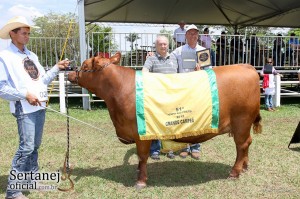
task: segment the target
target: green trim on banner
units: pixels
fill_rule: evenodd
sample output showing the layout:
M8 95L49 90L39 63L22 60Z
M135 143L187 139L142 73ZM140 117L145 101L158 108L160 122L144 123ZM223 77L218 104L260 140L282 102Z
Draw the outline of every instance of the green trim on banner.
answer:
M211 90L212 104L212 119L211 128L218 128L219 124L219 102L218 89L217 85L215 72L211 69L207 70L205 70L208 75L208 77L210 85Z
M143 85L143 76L141 71L136 71L136 77L135 75L136 81L136 114L138 130L139 135L145 135L146 133L146 125L144 111L144 97L143 92L144 94Z

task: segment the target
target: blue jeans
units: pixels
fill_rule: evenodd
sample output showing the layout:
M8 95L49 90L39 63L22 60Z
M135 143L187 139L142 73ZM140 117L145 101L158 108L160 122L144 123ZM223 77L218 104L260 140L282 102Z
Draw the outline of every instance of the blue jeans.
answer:
M191 145L188 147L182 150L183 151L192 153L193 152L200 152L200 144L198 143L199 144L195 144Z
M273 96L271 95L265 95L265 105L267 109L269 108L273 108Z
M152 140L150 150L150 156L153 155L159 155L160 153L161 145L161 141L159 140Z
M34 112L33 113L25 114L23 112L22 106L20 102L16 102L15 106L16 110L14 114L13 114L16 118L17 123L18 127L19 141L19 147L12 161L11 171L18 172L18 173L23 172L38 172L38 149L41 143L45 118L45 109ZM20 190L16 190L10 189L15 183L20 181L12 179L11 172L8 178L8 184L6 193L6 197L9 198L16 197L22 194Z

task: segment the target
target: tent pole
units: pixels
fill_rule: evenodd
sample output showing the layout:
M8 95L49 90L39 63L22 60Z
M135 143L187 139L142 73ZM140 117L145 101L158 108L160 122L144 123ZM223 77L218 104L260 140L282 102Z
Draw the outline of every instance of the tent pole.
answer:
M78 14L79 20L78 18L79 23L79 27L80 43L80 60L82 64L87 57L87 46L85 38L85 23L84 4L84 0L79 0L77 1L78 5ZM85 110L89 110L91 109L89 101L89 97L82 97L83 103L83 109ZM82 93L84 94L88 94L88 92L86 89L82 88Z

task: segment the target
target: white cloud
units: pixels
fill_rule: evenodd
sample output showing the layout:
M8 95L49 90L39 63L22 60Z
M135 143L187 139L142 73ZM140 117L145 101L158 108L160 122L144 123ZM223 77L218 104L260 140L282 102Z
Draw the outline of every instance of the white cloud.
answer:
M11 17L19 15L23 15L25 17L29 20L32 20L33 18L43 16L43 14L36 8L32 6L31 7L27 7L23 5L19 4L8 9L8 13L12 16Z
M0 21L0 27L1 27L10 19L15 16L21 15L27 18L27 19L31 24L33 18L43 16L43 14L36 8L32 6L28 7L21 4L16 4L18 5L14 5L6 9L2 9L2 11Z

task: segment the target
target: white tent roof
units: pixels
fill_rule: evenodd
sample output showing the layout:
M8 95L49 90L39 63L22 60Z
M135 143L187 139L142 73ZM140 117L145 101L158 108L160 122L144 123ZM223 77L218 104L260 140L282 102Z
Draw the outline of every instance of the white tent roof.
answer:
M183 20L190 24L221 25L244 26L260 26L283 27L300 27L300 0L149 0L84 0L84 4L85 22L112 22L147 23L170 24L176 24L180 21Z

